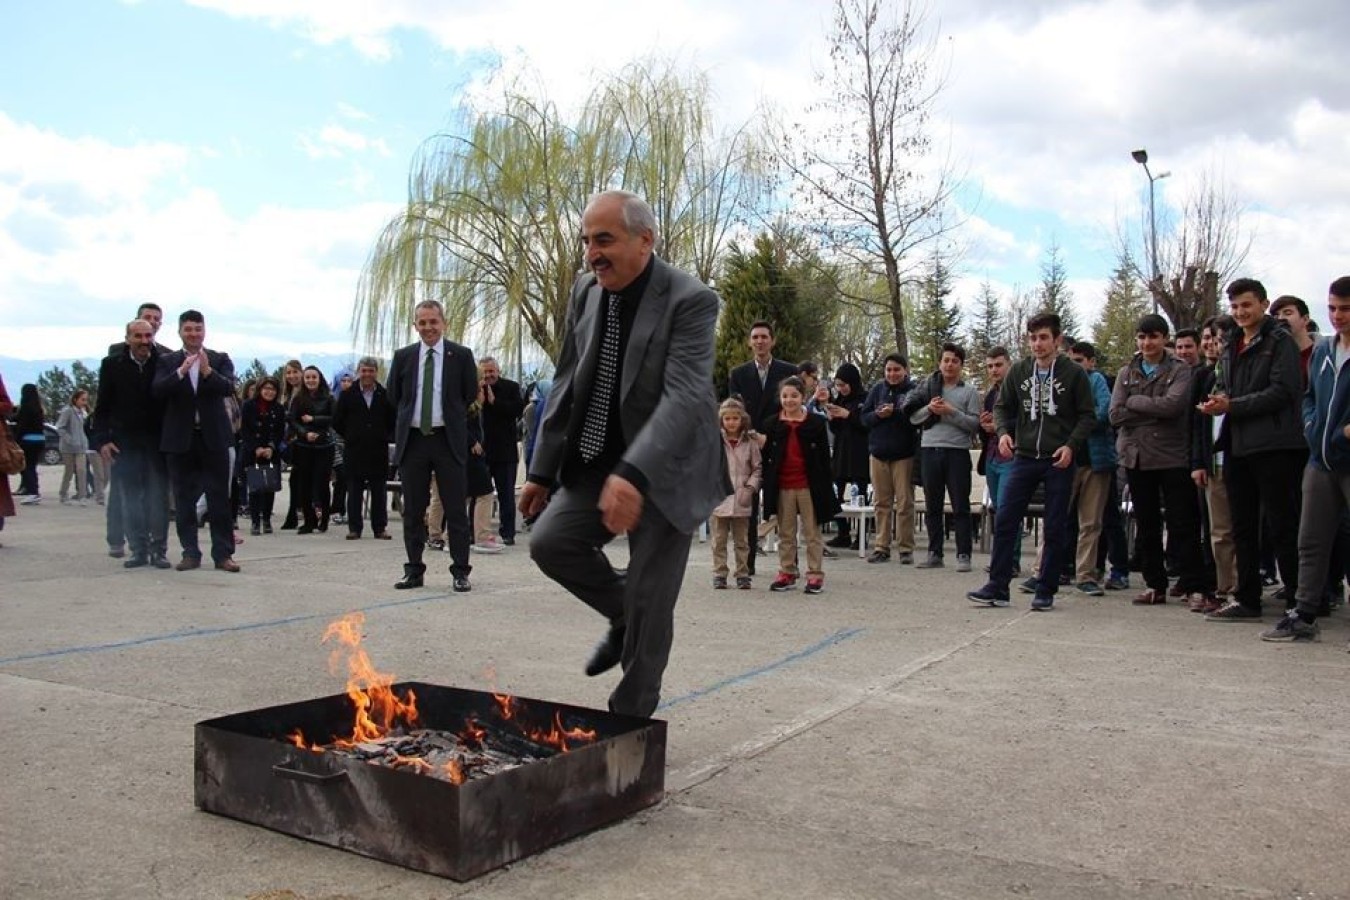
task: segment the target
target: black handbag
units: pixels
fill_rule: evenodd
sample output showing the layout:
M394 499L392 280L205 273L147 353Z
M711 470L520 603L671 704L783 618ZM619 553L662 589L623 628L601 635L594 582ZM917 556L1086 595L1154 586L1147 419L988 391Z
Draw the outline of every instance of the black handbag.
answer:
M271 465L256 464L245 468L247 486L249 493L272 493L278 491L281 486L281 472L279 467Z

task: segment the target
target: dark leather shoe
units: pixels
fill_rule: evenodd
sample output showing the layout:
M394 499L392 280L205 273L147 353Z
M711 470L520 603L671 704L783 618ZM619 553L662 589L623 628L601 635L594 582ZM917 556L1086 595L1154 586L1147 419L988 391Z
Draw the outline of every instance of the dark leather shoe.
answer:
M241 571L241 566L231 558L226 558L214 564L215 569L233 573L237 573Z
M357 540L361 539L361 534L356 532L348 532L345 537L346 540Z
M123 567L129 569L143 567L149 564L149 559L146 554L134 553L123 562Z
M374 538L378 540L392 540L392 536L386 531L381 531L374 534Z
M201 561L199 557L185 557L174 567L178 571L187 571L201 568Z
M399 590L420 588L424 586L424 576L420 573L407 573L402 579L395 583L394 588Z
M150 565L157 569L169 569L173 567L169 560L162 554L152 554L150 558Z
M453 576L453 591L458 592L467 592L471 591L472 587L468 578L464 576Z
M596 646L585 668L585 675L594 677L611 669L621 661L622 648L626 629L622 626L611 626L606 635Z

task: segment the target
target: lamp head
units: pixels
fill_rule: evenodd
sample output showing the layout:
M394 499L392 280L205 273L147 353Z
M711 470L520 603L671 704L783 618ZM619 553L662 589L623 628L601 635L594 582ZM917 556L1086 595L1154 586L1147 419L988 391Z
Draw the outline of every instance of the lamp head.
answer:
M1144 149L1140 149L1132 152L1132 157L1134 161L1140 164L1147 164L1148 160L1148 152Z

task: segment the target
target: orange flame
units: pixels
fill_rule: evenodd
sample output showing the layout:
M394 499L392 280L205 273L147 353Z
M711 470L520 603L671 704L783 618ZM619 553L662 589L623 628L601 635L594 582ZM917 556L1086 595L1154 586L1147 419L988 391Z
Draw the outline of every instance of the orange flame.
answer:
M465 777L463 770L458 760L452 759L445 763L442 769L443 776L451 783L457 785L464 783Z
M458 735L463 741L472 743L482 746L486 737L486 730L481 727L471 715L466 720L463 730Z
M286 736L286 741L291 744L302 749L307 749L317 753L324 752L322 746L308 742L305 738L301 729L296 727L291 733Z
M553 747L564 753L570 749L569 741L576 743L590 743L597 739L597 731L579 728L565 729L561 722L560 712L555 711L552 727L547 731L540 729L527 730L526 734L532 740L540 744Z
M493 693L492 695L499 708L499 714L503 720L511 720L514 715L516 701L514 697L508 694L501 694Z
M342 665L344 654L347 673L346 692L356 708L353 731L350 739L334 741L341 747L384 737L396 725L416 726L418 719L415 694L410 690L401 699L390 689L394 680L393 675L377 672L361 645L364 614L358 611L350 613L328 626L322 639L325 644L331 639L338 641L330 656L330 669L336 673Z

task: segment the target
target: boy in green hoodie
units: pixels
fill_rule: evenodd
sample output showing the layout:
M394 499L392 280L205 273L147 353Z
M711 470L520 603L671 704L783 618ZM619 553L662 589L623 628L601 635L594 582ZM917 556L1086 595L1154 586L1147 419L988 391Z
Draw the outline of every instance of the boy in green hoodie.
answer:
M1015 561L1011 550L1035 488L1044 483L1044 548L1032 610L1052 609L1067 546L1067 512L1075 474L1074 460L1096 422L1092 392L1086 371L1059 351L1061 322L1054 313L1040 313L1027 321L1027 333L1031 354L1014 365L1003 383L994 411L998 439L997 452L1001 458L1013 460L1004 477L996 520L989 581L985 586L966 595L974 603L1002 608L1010 605L1009 586Z

